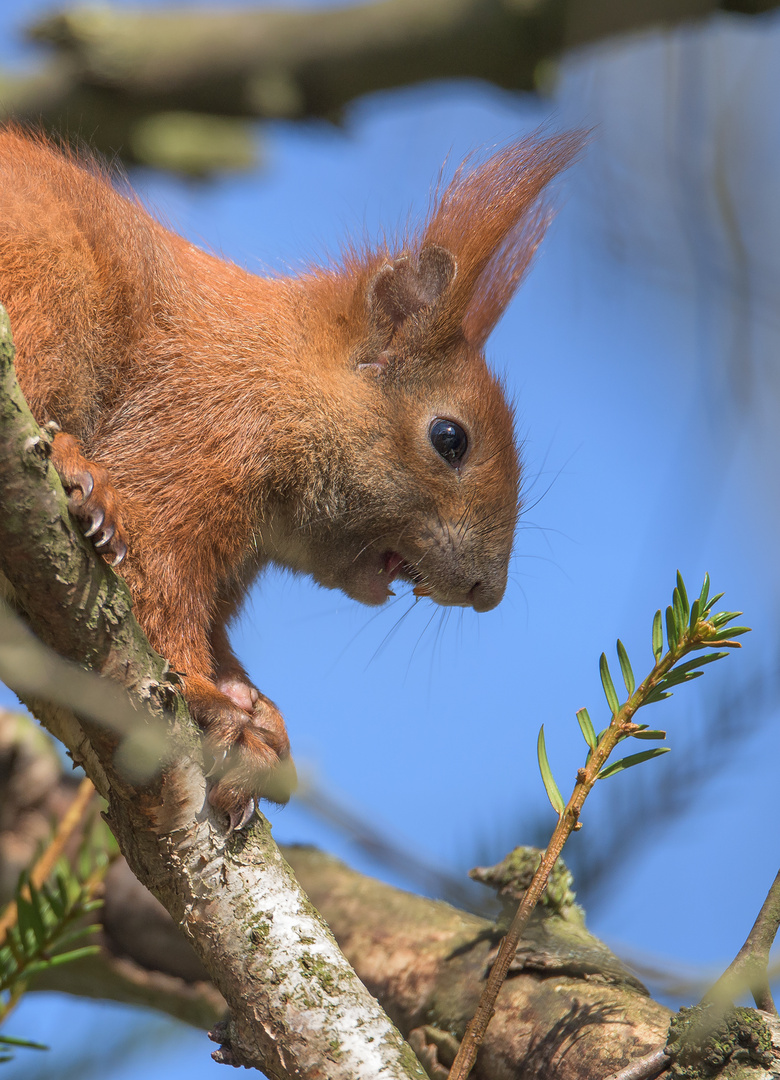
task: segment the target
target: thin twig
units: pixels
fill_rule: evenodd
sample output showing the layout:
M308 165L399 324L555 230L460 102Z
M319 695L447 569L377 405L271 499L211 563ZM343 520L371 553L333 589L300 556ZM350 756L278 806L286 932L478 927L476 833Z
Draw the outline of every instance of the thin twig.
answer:
M59 825L51 841L36 862L30 874L30 881L34 888L39 889L49 877L54 867L61 856L66 845L76 829L81 823L96 790L91 781L85 777L81 782L74 798ZM15 901L11 901L0 919L0 943L4 941L9 930L17 921L17 905ZM29 898L29 891L25 890L22 894Z
M611 724L604 734L585 767L578 770L577 779L571 798L561 814L538 868L519 905L488 976L475 1013L468 1026L450 1073L449 1080L466 1080L476 1059L476 1055L494 1010L496 999L507 974L523 932L532 913L547 886L547 881L568 838L578 826L582 807L612 751L620 740L634 726L630 720L639 705L668 672L680 655L668 653L632 697L614 716Z
M483 915L495 905L481 901L485 890L469 881L464 885L460 879L406 849L388 834L384 833L365 818L316 783L311 777L299 777L299 785L294 795L294 800L345 835L361 850L383 866L401 874L410 882L429 895L471 912Z
M683 818L712 778L733 764L734 749L745 736L744 716L753 718L750 733L753 739L774 720L774 705L780 698L780 665L765 669L757 669L744 682L719 689L717 700L703 695L706 737L687 724L675 739L675 751L664 764L663 776L657 785L649 772L639 773L632 785L613 785L601 795L598 850L575 847L567 854L567 864L577 883L578 900L592 917L598 904L615 891L615 872L625 873L629 862L644 852L663 830ZM663 994L698 1000L709 984L709 977L701 977L699 988L667 990L658 980L668 978L664 975L653 975L655 989Z
M627 1066L612 1076L607 1080L652 1080L663 1073L672 1060L662 1047L642 1057L634 1060Z
M611 754L620 741L642 730L632 717L643 705L668 695L668 687L696 676L692 670L683 669L674 677L667 679L675 665L687 654L711 644L726 648L740 648L739 643L729 638L729 633L736 635L746 632L746 628L734 627L728 631L724 628L738 613L711 614L711 608L720 596L707 603L710 579L707 575L700 598L689 608L680 574L674 594L674 606L667 609L668 652L661 656L663 645L661 611L657 612L653 626L653 646L656 662L651 672L636 690L625 649L618 643L621 668L627 667L631 682L623 669L629 695L627 701L620 706L609 674L605 655L601 658L602 681L612 712L610 724L598 738L593 731L587 738L590 748L585 767L578 770L576 783L568 803L563 807L563 800L551 776L545 778L546 752L544 763L540 752L540 764L549 796L559 813L559 820L530 885L520 903L488 976L475 1013L467 1028L447 1080L467 1080L494 1011L496 1001L529 918L547 886L547 881L570 834L580 827L579 818L583 805ZM722 653L700 658L703 664L727 654Z
M780 927L780 872L778 872L746 941L731 964L703 998L703 1002L733 1000L746 988L750 989L757 1007L767 1012L778 1015L769 986L768 969L770 950Z

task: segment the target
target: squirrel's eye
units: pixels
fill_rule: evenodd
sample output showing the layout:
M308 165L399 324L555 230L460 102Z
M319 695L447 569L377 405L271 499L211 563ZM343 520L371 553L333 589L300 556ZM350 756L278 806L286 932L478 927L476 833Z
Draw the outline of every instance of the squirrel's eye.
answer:
M435 450L451 466L456 467L465 454L468 446L468 439L465 431L455 422L443 419L436 419L429 428L429 438Z

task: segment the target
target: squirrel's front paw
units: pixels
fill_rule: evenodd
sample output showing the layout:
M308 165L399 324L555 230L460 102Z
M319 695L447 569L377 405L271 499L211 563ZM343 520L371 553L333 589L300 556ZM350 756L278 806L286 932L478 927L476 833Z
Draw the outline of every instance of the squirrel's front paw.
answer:
M215 762L208 772L212 783L208 798L214 808L228 815L231 831L243 828L252 817L257 799L262 798L279 803L287 803L296 785L295 767L290 756L290 746L283 718L274 704L248 683L238 679L223 679L216 685L199 678L195 687L188 678L186 695L194 716L205 732L207 747Z
M68 496L69 510L79 523L86 537L91 538L95 548L101 555L112 555L111 565L116 566L123 561L128 550L119 507L119 499L106 469L84 457L77 441L74 437L59 431L53 437L51 460L59 475Z

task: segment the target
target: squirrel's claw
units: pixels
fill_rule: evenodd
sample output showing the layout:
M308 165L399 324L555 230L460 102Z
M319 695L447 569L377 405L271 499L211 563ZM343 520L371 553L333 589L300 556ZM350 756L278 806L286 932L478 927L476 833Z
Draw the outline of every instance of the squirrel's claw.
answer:
M101 532L101 539L94 541L95 548L102 553L103 549L108 548L112 540L115 533L115 527L112 523L104 526Z
M251 821L254 816L256 810L257 804L255 799L248 799L241 812L231 811L230 816L229 833L243 830Z
M94 478L89 470L84 469L77 472L72 475L70 486L71 490L78 490L81 494L81 502L85 502L92 495L94 488Z
M103 511L98 506L91 516L91 523L88 529L84 530L84 536L88 538L96 534L101 528L104 522L105 518Z
M204 769L204 776L208 779L220 771L223 767L226 761L228 754L228 750L225 749L220 752L222 753L216 752L212 754L213 759L211 764L208 769Z
M128 547L122 523L118 497L105 468L85 458L76 439L65 433L57 430L52 441L51 459L61 479L68 496L69 510L83 530L86 538L98 537L93 543L96 551L105 556L112 556L111 565L118 566L127 555Z
M125 558L128 550L127 545L123 540L115 535L112 547L114 554L114 558L110 564L113 568L119 566Z

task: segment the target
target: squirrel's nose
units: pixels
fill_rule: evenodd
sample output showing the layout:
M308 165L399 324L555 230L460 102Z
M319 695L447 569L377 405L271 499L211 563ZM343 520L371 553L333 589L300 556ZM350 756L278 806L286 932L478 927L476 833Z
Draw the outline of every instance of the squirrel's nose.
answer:
M476 582L469 591L468 596L468 600L476 612L483 612L493 609L501 600L504 594L505 588L505 584L493 585L481 582Z

